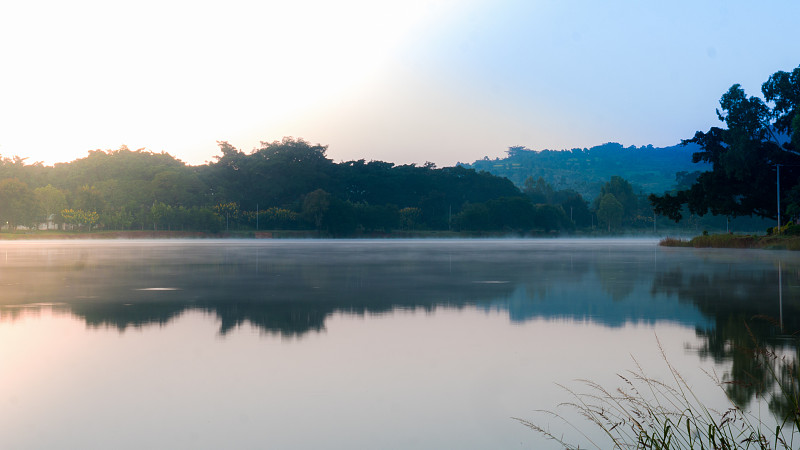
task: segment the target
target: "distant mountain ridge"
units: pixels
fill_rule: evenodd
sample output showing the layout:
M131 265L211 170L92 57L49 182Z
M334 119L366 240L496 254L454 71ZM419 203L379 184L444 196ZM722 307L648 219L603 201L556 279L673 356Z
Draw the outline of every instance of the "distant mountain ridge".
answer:
M690 172L710 170L710 165L705 163L692 163L692 154L700 150L694 143L686 146L655 147L651 145L639 147L632 146L626 147L614 141L587 149L557 150L547 150L535 151L520 146L510 147L505 158L490 159L486 157L471 164L457 163L467 168L471 168L507 178L520 188L524 187L525 180L529 177L537 178L542 177L556 189L572 189L580 193L586 200L591 201L600 194L600 187L614 175L619 175L633 184L637 194L662 193L673 188L675 184L675 174L682 171Z

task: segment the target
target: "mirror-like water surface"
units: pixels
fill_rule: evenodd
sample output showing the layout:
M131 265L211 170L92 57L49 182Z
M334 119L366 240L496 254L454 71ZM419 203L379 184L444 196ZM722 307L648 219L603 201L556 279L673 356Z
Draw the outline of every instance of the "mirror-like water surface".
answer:
M536 409L551 409L568 398L555 384L582 378L614 384L615 374L633 368L631 355L653 376L666 375L656 338L661 342L670 360L711 404L724 405L724 395L700 369L713 370L731 380L753 371L753 361L733 348L750 340L743 322L757 316L772 318L750 324L757 338L792 357L797 351L787 332L800 330L800 258L788 252L663 249L653 241L578 240L400 241L157 241L0 243L0 438L3 448L505 448L540 448L548 443L510 417L538 418ZM752 407L752 388L730 384L727 394Z

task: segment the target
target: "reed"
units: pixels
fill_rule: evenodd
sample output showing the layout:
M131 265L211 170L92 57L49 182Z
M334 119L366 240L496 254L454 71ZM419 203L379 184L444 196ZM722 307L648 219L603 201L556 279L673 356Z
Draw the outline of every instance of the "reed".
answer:
M747 235L721 234L715 234L711 235L705 234L692 238L689 242L690 246L697 248L704 248L708 247L715 248L754 248L758 247L758 240L755 236Z
M800 236L796 235L771 235L763 236L724 234L705 234L687 240L670 237L663 238L659 243L660 246L671 247L714 248L758 249L767 249L800 250Z
M664 237L659 243L660 246L673 247L690 247L689 241L678 238L668 237Z
M764 347L759 348L760 355L769 366L779 386L777 394L792 405L791 414L771 425L737 407L729 397L730 405L725 411L716 411L709 408L700 400L683 377L669 362L659 341L658 348L668 369L668 382L647 376L635 360L636 369L619 375L621 385L613 390L589 380L578 380L583 387L580 391L559 384L573 399L558 406L573 410L595 427L600 429L608 441L596 442L583 431L584 427L569 422L564 415L554 411L538 411L559 420L564 421L595 448L644 449L796 449L800 444L800 411L798 407L798 390L796 360L789 364L775 364L779 357ZM582 448L547 428L527 419L513 418L519 422L568 449ZM724 385L715 374L708 374L725 393ZM791 372L787 378L787 366Z

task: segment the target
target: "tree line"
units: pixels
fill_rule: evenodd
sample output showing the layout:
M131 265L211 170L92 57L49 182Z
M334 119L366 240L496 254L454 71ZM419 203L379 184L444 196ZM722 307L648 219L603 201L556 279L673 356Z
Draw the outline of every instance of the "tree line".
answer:
M316 230L325 235L343 236L358 233L381 233L399 230L443 230L477 232L512 232L517 233L567 231L599 227L610 231L622 227L646 227L653 223L646 203L622 177L612 177L603 187L603 195L590 203L574 190L556 190L542 178L527 180L521 190L505 178L459 166L438 168L432 163L397 165L388 162L359 160L336 163L326 156L327 146L310 144L302 139L285 138L281 141L265 142L251 152L244 152L223 141L219 143L220 155L205 165L189 166L169 154L127 149L90 151L87 157L47 167L41 163L28 164L20 157L0 158L0 220L5 228L36 227L43 223L75 230L195 230L212 232L242 230Z

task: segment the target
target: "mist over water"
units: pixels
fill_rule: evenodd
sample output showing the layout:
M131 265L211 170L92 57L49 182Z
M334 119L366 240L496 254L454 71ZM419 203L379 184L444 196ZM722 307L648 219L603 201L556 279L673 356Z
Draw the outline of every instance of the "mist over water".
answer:
M688 378L703 366L734 375L745 360L729 349L745 335L743 321L757 315L776 318L788 330L799 330L800 258L788 252L740 251L659 248L655 240L621 239L508 240L249 240L14 242L0 244L0 405L0 418L16 432L0 431L0 438L19 447L158 447L395 448L480 448L542 445L538 436L512 420L565 400L553 383L582 378L613 381L615 373L631 368L631 354L655 372L663 371L655 335ZM769 325L753 325L754 332L766 341L792 352ZM741 402L750 402L751 392L735 392ZM719 401L715 387L702 394ZM90 432L82 421L95 423Z

